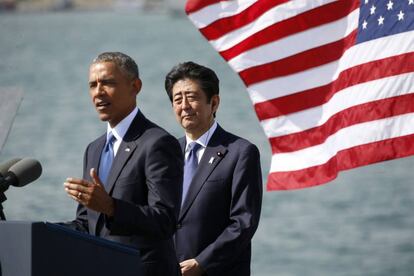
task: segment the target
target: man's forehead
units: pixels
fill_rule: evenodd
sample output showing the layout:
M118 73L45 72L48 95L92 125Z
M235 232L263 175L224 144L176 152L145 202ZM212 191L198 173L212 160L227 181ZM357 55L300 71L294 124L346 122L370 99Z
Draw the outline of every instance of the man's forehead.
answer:
M110 76L116 73L117 69L116 66L112 66L108 64L98 63L94 63L96 64L92 64L89 69L89 77L92 78L100 78Z
M172 94L173 97L186 96L200 96L204 95L204 93L198 86L196 87L184 86L186 87L177 87L177 89L173 89Z
M99 70L110 69L114 70L117 69L117 65L113 62L99 62L95 63L92 63L89 68L91 70Z
M195 81L190 79L181 79L174 83L173 87L173 91L174 90L178 92L185 91L193 92L197 92L201 90L199 85L198 82Z

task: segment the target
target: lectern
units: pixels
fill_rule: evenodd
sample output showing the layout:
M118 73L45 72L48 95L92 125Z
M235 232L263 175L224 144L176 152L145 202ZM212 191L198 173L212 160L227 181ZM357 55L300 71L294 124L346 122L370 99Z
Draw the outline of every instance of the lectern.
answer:
M138 250L69 229L63 226L50 223L38 222L18 222L4 221L0 223L0 276L42 276L55 275L59 276L74 275L78 276L85 275L91 276L96 275L102 276L111 275L123 276L130 275L138 276L142 275L142 269L139 252Z

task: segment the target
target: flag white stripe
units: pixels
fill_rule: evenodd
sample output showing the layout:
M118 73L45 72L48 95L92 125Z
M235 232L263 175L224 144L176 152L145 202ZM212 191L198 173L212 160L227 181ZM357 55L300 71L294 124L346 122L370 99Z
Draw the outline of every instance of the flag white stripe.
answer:
M410 69L398 55L409 54L409 59L414 53L414 31L407 32L381 38L354 45L345 51L340 59L316 67L300 53L326 45L344 38L349 39L349 34L356 30L360 10L354 10L349 15L338 20L315 27L308 26L307 30L295 32L286 37L260 45L231 57L228 64L244 78L248 92L253 104L261 103L282 97L292 95L289 99L293 101L300 100L294 94L334 83L340 87L352 85L334 93L328 102L312 108L264 120L260 122L268 138L290 139L284 135L300 134L309 129L331 123L330 119L335 117L347 124L333 133L325 129L319 129L319 135L325 135L327 139L319 144L291 152L274 153L272 157L270 173L290 172L289 177L294 176L295 171L307 169L325 164L340 153L356 147L392 139L414 134L414 112L380 119L380 112L388 114L387 105L393 103L392 99L383 105L372 105L374 109L365 119L361 105L396 97L402 102L402 106L395 105L389 110L393 115L404 111L410 103L407 99L414 96L414 72L380 78L380 74L398 74L392 71L395 66L402 66L395 70ZM200 28L210 27L218 27L210 34L210 28L201 31L218 52L226 51L242 42L247 44L253 38L263 36L262 31L271 26L275 28L290 27L283 24L283 20L294 19L296 24L318 23L303 21L302 13L336 1L332 0L294 0L274 7L256 18L254 22L229 32L221 30L217 20L239 14L255 3L251 0L234 0L229 2L223 11L223 3L204 8L190 15L190 19ZM274 65L274 77L267 76L260 66L265 64ZM374 61L389 58L377 72L370 72ZM278 179L270 179L268 186L272 189L278 189ZM397 158L405 153L397 152L388 152L391 158ZM292 63L285 70L279 66L283 66L286 58ZM304 186L299 182L292 181L292 188ZM356 161L355 165L359 165L358 156L351 156L352 161ZM356 78L348 80L344 78L338 79L345 71L344 77ZM375 154L370 161L374 162L380 157ZM347 72L357 73L361 71L362 75L351 75ZM307 63L314 68L303 69ZM319 175L312 175L311 179L319 179ZM354 70L346 72L356 66L362 66ZM255 78L263 80L253 84ZM359 123L358 119L371 121ZM391 68L382 68L389 63ZM235 17L235 21L245 18ZM231 55L230 51L226 55L227 59ZM316 10L320 15L323 9ZM342 53L339 45L336 50ZM214 21L218 25L210 25ZM356 114L362 118L355 118ZM378 79L366 81L372 78Z
M210 42L217 51L223 51L228 49L232 47L254 34L274 24L279 22L293 17L299 14L334 1L336 0L317 0L319 1L314 1L310 4L305 1L291 1L277 6L271 9L258 18L253 22L240 28L233 31L215 40L210 40Z
M194 24L199 29L203 28L220 19L236 15L240 13L249 7L258 0L245 0L243 1L225 1L221 2L202 8L202 9L192 13L188 17Z
M334 73L338 66L338 60L318 67L284 77L280 77L267 80L248 86L247 90L253 104L261 103L266 101L300 92L308 89L321 86L330 83L336 78ZM319 74L317 78L315 74Z
M411 31L377 39L353 46L345 52L341 59L312 69L282 77L271 79L251 85L247 89L251 99L254 104L270 100L276 98L293 94L298 92L328 84L335 80L341 72L348 69L361 64L410 52L414 52L414 31Z
M329 137L327 141L323 144L290 153L274 154L272 158L270 173L277 172L284 172L304 169L310 167L324 164L333 157L340 151L361 145L406 135L414 134L414 114L411 113L402 115L355 125L342 129L333 135Z
M245 52L228 61L231 67L237 72L256 66L282 59L307 50L339 40L348 35L358 27L359 9L357 9L348 16L334 22L317 27L264 45Z
M357 105L401 95L409 94L414 92L414 73L407 73L360 84L344 89L333 96L330 101L322 105L284 116L280 116L275 118L264 120L261 123L267 137L276 137L296 133L315 127L320 126L327 122L331 117L339 112Z

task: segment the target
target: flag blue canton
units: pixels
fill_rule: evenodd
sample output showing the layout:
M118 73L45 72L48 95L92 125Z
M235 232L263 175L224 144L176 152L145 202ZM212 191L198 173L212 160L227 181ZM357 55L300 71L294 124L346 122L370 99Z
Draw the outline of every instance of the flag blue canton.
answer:
M360 0L360 12L358 30L357 43L359 43L385 36L387 36L412 30L414 30L414 0Z

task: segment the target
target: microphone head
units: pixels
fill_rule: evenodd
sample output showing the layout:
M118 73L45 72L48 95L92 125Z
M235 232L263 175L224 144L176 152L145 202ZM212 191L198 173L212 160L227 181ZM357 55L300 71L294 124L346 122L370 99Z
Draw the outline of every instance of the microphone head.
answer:
M24 158L16 163L10 167L9 172L13 173L16 177L18 181L16 182L18 183L12 183L13 186L20 187L24 186L34 181L39 178L42 172L42 168L40 163L37 160L29 158Z
M0 177L5 176L6 174L12 166L21 160L21 158L15 158L0 164Z

